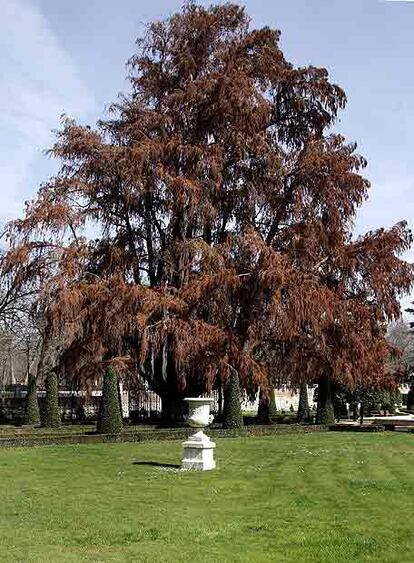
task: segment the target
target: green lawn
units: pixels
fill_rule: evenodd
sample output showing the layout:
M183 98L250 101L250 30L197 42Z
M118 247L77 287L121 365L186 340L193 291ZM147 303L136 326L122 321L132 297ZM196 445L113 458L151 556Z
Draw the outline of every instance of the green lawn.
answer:
M179 464L182 445L178 442L136 443L6 449L0 449L0 561L8 563L111 562L294 562L311 561L336 563L370 561L380 563L414 561L414 436L395 433L364 434L332 433L316 433L257 438L220 440L217 444L218 470L202 473L183 473L174 468L140 463Z

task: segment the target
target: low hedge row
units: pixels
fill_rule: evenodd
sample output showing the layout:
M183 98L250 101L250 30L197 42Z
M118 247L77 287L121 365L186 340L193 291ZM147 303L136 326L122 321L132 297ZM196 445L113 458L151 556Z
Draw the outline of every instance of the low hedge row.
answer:
M154 441L181 440L186 439L195 432L195 428L181 428L177 429L158 429L142 431L130 431L119 434L64 434L66 435L53 434L38 436L34 435L30 436L13 436L0 438L0 447L42 446L47 445L112 443ZM313 425L296 425L284 425L254 426L231 429L208 429L208 435L212 438L230 438L264 436L269 436L279 434L302 433L316 432L326 430L325 427Z
M330 431L348 432L369 432L367 433L376 432L382 432L386 429L384 425L374 424L359 426L361 425L341 424L336 424L334 425L330 425L329 428Z

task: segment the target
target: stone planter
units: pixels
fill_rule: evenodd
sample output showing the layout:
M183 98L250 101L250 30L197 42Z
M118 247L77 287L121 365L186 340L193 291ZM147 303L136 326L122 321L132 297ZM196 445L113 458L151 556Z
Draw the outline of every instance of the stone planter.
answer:
M214 399L208 398L185 398L189 405L189 413L187 421L190 426L196 428L200 428L200 431L189 437L187 441L183 443L184 453L183 451L182 468L188 470L210 470L216 468L214 457L214 453L215 443L210 440L201 429L209 425L212 421L213 417L210 413L210 406Z

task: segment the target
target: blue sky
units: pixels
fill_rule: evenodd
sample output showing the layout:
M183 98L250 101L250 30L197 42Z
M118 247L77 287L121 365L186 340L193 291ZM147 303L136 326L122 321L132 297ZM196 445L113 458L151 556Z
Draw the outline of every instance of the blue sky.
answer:
M67 2L52 0L0 0L1 15L0 30L1 87L0 92L0 223L20 214L25 200L34 196L41 182L53 173L56 165L42 153L53 141L52 129L58 128L60 114L65 113L90 124L103 115L104 109L128 85L125 81L125 62L134 51L134 40L140 33L145 22L164 17L180 8L181 1L154 0L150 2L126 0L71 0ZM268 25L282 30L281 44L287 58L297 65L310 64L327 67L333 80L345 88L349 102L336 128L350 140L357 140L360 152L370 161L365 174L372 181L371 197L358 214L356 225L357 233L383 226L387 227L404 218L414 227L414 108L414 2L391 0L251 0L243 2L255 26ZM406 255L414 260L414 251Z

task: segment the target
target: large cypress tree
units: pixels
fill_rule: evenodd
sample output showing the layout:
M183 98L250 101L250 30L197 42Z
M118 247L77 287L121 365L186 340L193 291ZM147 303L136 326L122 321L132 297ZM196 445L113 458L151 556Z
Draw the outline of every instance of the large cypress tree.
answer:
M333 126L347 99L343 89L329 81L327 70L313 66L297 68L281 52L279 31L267 26L254 30L244 8L229 3L207 7L190 2L177 14L149 26L128 66L131 91L120 98L108 119L91 128L66 119L51 152L62 164L58 174L42 187L36 199L27 206L24 218L10 225L11 248L4 266L15 271L20 282L41 281L49 325L58 333L62 326L70 326L59 367L72 377L94 377L103 358L127 356L145 369L139 373L160 396L168 418L181 416L182 399L198 386L209 390L217 379L226 382L229 368L236 371L242 385L250 390L269 385L274 372L286 381L293 375L297 382L305 371L314 380L327 373L335 381L352 378L354 383L383 378L388 349L383 329L387 321L399 317L399 296L411 288L412 268L397 257L411 245L411 235L404 223L354 239L350 229L358 209L368 195L369 183L361 174L366 162L356 151L356 145L333 133ZM91 240L82 235L93 221L99 238Z
M61 419L60 414L59 401L58 380L57 375L54 371L50 371L47 376L45 382L46 394L45 401L45 405L42 423L44 427L56 428L60 426Z
M110 365L107 369L104 375L102 394L98 418L97 432L101 434L117 434L121 432L122 428L122 415L120 405L118 389L118 379L115 371Z
M309 422L310 417L310 413L308 397L308 390L306 381L302 381L299 392L299 400L297 416L297 422L300 423Z
M243 425L243 419L241 407L241 393L239 379L237 373L232 373L224 389L223 428L241 428Z
M40 417L38 401L37 395L36 378L31 374L28 379L27 391L25 405L25 424L38 424L40 421Z

